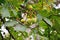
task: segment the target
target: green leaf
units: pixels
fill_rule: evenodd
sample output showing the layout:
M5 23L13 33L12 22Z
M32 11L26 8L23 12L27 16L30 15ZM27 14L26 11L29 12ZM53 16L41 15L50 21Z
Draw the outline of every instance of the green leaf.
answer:
M48 38L43 36L40 36L41 39L39 40L48 40Z
M45 17L49 17L52 13L47 11L48 10L40 10L40 14Z
M26 31L26 26L20 25L22 24L17 24L14 28L14 30L19 31Z
M5 26L13 26L17 24L17 21L12 21L8 22L5 22Z
M37 17L38 23L41 19L42 21L42 16L39 14L37 14Z
M8 9L4 7L1 9L1 13L3 18L6 17L10 17L10 14Z
M24 3L25 3L29 0L25 0Z
M53 27L57 32L60 32L60 25L58 21L56 20L55 19L55 23Z
M12 9L11 9L14 15L17 16L17 14L16 10Z
M39 24L39 26L43 28L43 29L47 29L48 28L46 23L45 22L41 20Z
M60 32L60 17L57 15L53 15L55 16L51 16L51 18L49 19L51 19L53 23L53 27L56 31Z
M1 3L5 3L5 0L1 1L3 0L0 0L0 6L1 4Z
M51 21L47 18L43 18L44 22L45 22L51 26L52 28L53 25Z
M23 40L22 33L21 32L17 32L11 27L9 27L9 30L11 34L15 39L16 40Z

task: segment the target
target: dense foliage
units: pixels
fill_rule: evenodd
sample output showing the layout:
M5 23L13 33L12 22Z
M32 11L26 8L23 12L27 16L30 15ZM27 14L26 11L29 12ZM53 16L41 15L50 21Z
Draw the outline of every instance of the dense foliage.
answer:
M60 40L60 1L58 0L0 0L0 40Z

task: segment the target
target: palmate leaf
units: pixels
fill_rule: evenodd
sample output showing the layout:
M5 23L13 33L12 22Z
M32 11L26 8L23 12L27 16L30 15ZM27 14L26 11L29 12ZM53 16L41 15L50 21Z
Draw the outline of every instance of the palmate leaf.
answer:
M8 9L4 7L1 9L1 12L2 18L6 17L10 17L10 14Z

